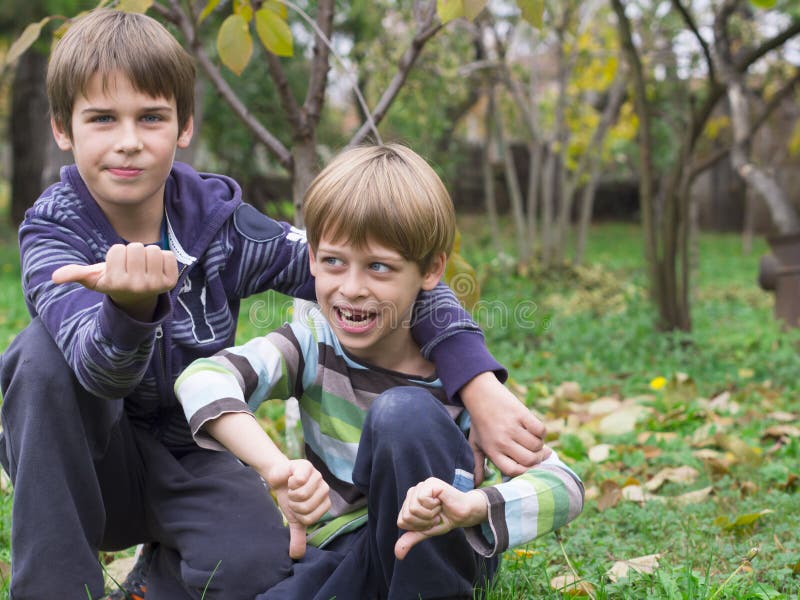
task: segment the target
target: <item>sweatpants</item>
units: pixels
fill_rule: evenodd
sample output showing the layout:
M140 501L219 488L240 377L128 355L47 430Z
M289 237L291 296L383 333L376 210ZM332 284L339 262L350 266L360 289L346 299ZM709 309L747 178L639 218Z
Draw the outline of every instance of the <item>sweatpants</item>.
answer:
M368 519L364 526L335 540L323 549L309 547L304 558L294 563L290 576L262 595L257 596L257 600L411 600L439 598L460 598L471 599L482 596L498 565L498 557L485 558L475 553L460 529L424 541L414 546L404 560L396 560L393 546L402 532L397 528L397 518L409 488L432 476L453 484L464 492L473 488L473 453L464 434L440 402L423 389L414 387L397 387L375 398L368 412L353 473L353 482L368 498Z
M3 395L0 460L13 481L11 598L15 600L103 597L103 573L98 561L98 550L117 550L144 542L159 542L148 579L147 600L200 599L206 585L205 599L249 600L291 575L292 563L288 556L288 532L261 478L228 453L205 450L195 446L169 449L148 431L133 424L125 414L123 400L106 400L92 396L78 382L43 325L36 319L15 338L3 357L0 373Z

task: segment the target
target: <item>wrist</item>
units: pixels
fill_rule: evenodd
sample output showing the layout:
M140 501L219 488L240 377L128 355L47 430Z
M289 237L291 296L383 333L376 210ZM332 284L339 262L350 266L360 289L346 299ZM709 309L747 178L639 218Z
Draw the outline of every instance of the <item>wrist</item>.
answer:
M467 514L463 527L469 527L476 526L488 520L488 512L489 504L487 495L476 488L465 493L468 507Z
M256 470L261 474L262 478L266 481L270 489L274 489L286 487L291 473L290 461L285 457L281 457L280 459L273 461L261 468Z
M490 397L490 391L493 386L503 386L492 371L485 371L475 376L464 385L459 392L464 406L469 410Z

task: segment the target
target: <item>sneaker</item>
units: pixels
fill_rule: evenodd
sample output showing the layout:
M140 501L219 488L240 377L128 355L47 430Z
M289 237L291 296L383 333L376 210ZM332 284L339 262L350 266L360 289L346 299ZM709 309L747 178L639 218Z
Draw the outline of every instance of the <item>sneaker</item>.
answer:
M145 600L147 576L154 551L154 544L144 544L138 547L136 554L137 559L133 567L122 584L120 589L114 591L108 595L107 600Z

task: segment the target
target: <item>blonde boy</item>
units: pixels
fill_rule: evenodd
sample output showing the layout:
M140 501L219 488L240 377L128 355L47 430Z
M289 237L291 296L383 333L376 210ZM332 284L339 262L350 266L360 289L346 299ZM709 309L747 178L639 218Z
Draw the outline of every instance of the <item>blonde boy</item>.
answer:
M177 380L176 391L198 445L226 449L254 468L271 487L289 524L290 540L275 539L274 544L297 560L290 575L258 599L473 598L474 589L484 590L497 567L497 556L512 543L521 543L564 524L581 512L583 497L580 480L552 454L544 464L507 483L482 491L474 491L474 457L465 433L470 419L463 406L447 398L436 372L412 338L408 325L415 297L422 290L433 290L442 275L455 232L454 208L441 181L423 159L404 146L389 145L351 149L338 156L310 185L303 208L311 249L309 257L319 305L304 320L192 364ZM267 398L299 397L307 460L288 461L250 414ZM507 515L525 513L527 521L513 530ZM315 547L306 548L306 527L314 526L309 538ZM411 532L399 539L398 523Z
M54 49L47 79L54 138L62 149L72 151L75 161L29 210L20 228L23 290L33 322L17 336L2 358L3 426L0 460L13 481L11 598L100 598L105 591L97 551L154 542L147 585L147 599L215 598L248 599L286 577L292 565L286 552L270 553L275 543L289 535L265 506L268 496L260 477L229 454L202 450L195 445L172 389L176 377L191 361L233 345L241 297L271 289L313 300L314 292L303 233L270 219L242 201L239 185L227 177L200 173L173 161L176 149L186 147L192 138L195 70L191 58L163 26L148 16L100 9L76 20ZM438 288L420 300L422 316L413 329L440 365L450 396L460 393L490 414L492 407L510 402L491 371L502 369L487 353L475 324L466 320L448 289ZM520 445L507 447L505 429L484 418L482 448L520 466L538 459L543 429L520 414L504 423L519 434ZM468 369L448 367L461 361Z

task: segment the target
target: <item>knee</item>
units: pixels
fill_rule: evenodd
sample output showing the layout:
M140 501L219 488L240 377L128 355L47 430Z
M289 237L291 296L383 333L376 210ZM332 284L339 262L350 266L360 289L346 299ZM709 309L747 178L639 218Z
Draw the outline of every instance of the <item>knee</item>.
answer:
M377 433L375 439L391 442L398 439L406 441L410 438L424 438L431 434L441 434L442 426L454 426L454 421L440 401L429 392L421 388L413 387L398 387L388 390L375 398L368 412L366 426Z
M40 319L36 318L16 336L2 357L0 369L0 382L4 395L9 391L13 394L14 388L28 389L32 386L37 388L48 387L54 390L61 390L66 385L72 385L72 372L61 351L45 328Z

